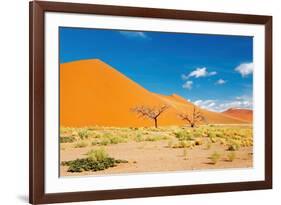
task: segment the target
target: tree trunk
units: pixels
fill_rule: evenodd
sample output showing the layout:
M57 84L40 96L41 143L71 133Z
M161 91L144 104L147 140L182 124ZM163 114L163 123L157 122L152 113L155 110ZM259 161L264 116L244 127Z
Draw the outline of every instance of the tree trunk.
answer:
M192 124L191 122L191 126L193 129L195 124L193 122Z
M157 128L158 127L157 122L157 118L154 119L155 128Z

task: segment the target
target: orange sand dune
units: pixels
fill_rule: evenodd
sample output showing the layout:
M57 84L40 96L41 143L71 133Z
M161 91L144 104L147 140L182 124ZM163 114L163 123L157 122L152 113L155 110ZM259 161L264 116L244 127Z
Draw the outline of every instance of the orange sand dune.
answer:
M246 109L239 109L231 108L227 110L222 113L228 116L248 122L252 123L253 119L253 114L252 110Z
M153 126L153 122L146 119L139 119L136 114L130 110L134 107L141 105L156 106L160 106L165 104L169 105L169 109L159 117L158 122L159 126L172 125L184 125L185 123L178 118L178 114L182 112L191 113L194 105L183 98L175 94L169 96L165 96L150 92L124 75L100 60L95 59L93 60L84 60L61 64L60 67L60 122L61 126L68 126L77 127L98 125L99 126L139 127L148 126ZM218 113L205 110L201 110L205 117L209 123L245 123L241 120Z

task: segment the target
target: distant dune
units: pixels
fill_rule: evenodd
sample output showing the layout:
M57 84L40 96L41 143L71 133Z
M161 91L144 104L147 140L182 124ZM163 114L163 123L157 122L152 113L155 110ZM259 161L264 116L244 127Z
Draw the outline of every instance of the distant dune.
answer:
M97 125L102 126L136 127L153 126L153 121L138 118L136 114L131 111L133 107L141 105L153 106L168 105L169 109L159 117L158 122L159 126L174 125L184 125L185 123L177 117L180 112L191 113L194 105L190 102L180 96L173 94L169 96L165 96L150 92L115 69L98 59L84 60L60 64L60 122L61 126L70 126L74 127L91 126ZM235 124L246 123L236 116L232 117L225 114L213 112L201 109L201 111L209 123Z
M222 113L225 114L225 115L233 117L247 122L252 123L253 119L253 114L252 110L246 109L231 108L227 110Z

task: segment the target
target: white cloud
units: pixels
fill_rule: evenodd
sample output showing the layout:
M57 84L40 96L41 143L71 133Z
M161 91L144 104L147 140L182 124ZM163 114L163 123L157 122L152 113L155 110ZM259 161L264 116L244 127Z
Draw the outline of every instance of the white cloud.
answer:
M220 107L216 109L219 111L224 111L230 108L241 108L252 109L252 102L250 101L232 101L224 103L223 103L218 106Z
M216 75L218 73L214 71L212 72L211 72L207 75L209 76Z
M216 105L216 101L214 100L198 100L194 102L194 104L204 109L213 110L214 110L214 108Z
M246 77L248 75L253 73L254 65L253 63L243 63L241 64L235 68L235 71L239 72L242 76L242 77Z
M206 67L202 67L204 68L197 68L188 74L189 75L182 74L182 79L186 80L190 78L191 77L199 78L200 77L212 76L217 74L218 73L214 71L212 72L208 72Z
M215 84L221 85L226 83L227 81L223 79L218 79L220 80L217 80Z
M196 78L203 77L207 76L208 73L206 68L205 67L203 68L198 68L190 73L188 76L189 77L195 77Z
M245 95L241 96L237 96L235 99L240 101L245 100L250 100L251 98L249 96Z
M231 100L227 101L215 100L207 99L209 100L199 100L192 102L196 105L204 109L205 109L217 112L221 112L226 110L230 108L238 108L243 109L241 108L248 109L252 109L253 107L253 102L251 97L247 96L239 96Z
M192 89L193 82L191 81L187 81L181 86L184 88L189 90Z
M140 38L147 39L148 37L144 32L140 32L128 31L122 31L118 32L122 35L123 35L130 38Z
M182 74L181 77L183 80L187 80L189 78L188 75Z

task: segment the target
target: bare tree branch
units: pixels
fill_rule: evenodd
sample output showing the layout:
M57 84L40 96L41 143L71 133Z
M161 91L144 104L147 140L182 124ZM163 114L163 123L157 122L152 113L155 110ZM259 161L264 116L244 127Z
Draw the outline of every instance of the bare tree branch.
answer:
M158 125L157 124L158 117L168 109L170 107L167 105L163 105L159 107L152 107L141 105L142 106L137 106L132 109L133 112L137 113L138 117L140 117L146 119L150 119L154 120L155 125L156 129Z
M182 113L181 112L178 116L184 121L185 121L193 127L197 124L206 120L205 119L204 117L199 110L196 109L194 105L192 114Z

